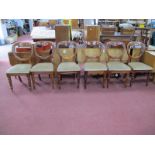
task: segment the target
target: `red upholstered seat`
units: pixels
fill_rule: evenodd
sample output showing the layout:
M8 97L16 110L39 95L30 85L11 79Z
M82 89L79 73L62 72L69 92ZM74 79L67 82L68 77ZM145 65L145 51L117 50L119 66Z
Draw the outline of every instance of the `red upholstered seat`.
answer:
M16 50L16 52L31 52L31 48L29 47L17 47Z

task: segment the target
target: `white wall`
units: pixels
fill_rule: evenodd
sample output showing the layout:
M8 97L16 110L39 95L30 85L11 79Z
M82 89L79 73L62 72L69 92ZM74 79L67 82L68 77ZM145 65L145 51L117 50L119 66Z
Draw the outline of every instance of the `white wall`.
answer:
M90 25L94 25L94 19L84 19L84 24L85 26Z
M8 35L7 32L6 25L2 23L1 19L0 21L0 43L1 45L5 44L5 40Z

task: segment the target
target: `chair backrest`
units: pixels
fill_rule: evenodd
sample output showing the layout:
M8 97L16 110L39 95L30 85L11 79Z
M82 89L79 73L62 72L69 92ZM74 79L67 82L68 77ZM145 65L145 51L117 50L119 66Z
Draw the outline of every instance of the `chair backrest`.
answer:
M85 58L84 62L99 62L100 60L101 55L102 53L102 49L100 48L86 48L84 51Z
M84 44L86 48L102 48L100 49L105 48L104 44L99 41L85 41Z
M78 46L79 45L75 42L71 41L62 41L57 44L57 48L59 48L59 52L60 60L62 62L68 61L66 62L71 61L76 61L76 50L75 50Z
M17 42L13 44L12 47L12 51L14 56L18 61L23 62L27 62L27 60L30 64L31 62L31 58L33 54L33 48L34 50L33 45L31 42Z
M86 26L85 29L85 40L88 41L99 41L100 39L100 26L96 25L92 26Z
M39 60L43 61L47 61L47 60L51 61L52 50L54 47L53 43L50 41L40 41L36 42L36 43L34 47L34 52L37 58L39 58Z
M117 41L109 41L111 42L107 42L106 45L106 52L108 57L108 61L122 61L122 60L124 53L127 53L125 43Z
M86 42L86 47L87 47L84 54L85 54L85 62L90 61L100 61L101 53L102 55L103 50L105 50L105 48L104 44L98 41L90 41Z
M131 41L133 42L129 42L127 46L127 51L130 61L133 60L141 60L142 57L145 51L145 44L141 42L137 41Z
M57 48L77 48L78 46L78 44L76 42L72 41L61 41L57 43Z
M55 28L56 42L57 43L61 41L70 41L71 39L71 27L68 25L56 25Z

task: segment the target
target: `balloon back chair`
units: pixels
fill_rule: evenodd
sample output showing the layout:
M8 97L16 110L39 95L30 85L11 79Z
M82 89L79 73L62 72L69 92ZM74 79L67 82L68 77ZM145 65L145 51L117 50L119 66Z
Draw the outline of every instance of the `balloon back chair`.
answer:
M69 41L61 41L63 42L59 42L57 46L58 50L58 53L60 58L60 62L57 69L58 83L58 88L61 89L61 83L62 77L63 75L67 75L74 74L77 79L77 88L79 88L80 78L80 67L76 62L76 50L77 44L75 42Z
M13 86L11 77L13 76L17 77L18 76L20 82L22 82L21 76L27 76L28 82L28 86L30 90L31 88L30 71L32 66L31 64L31 60L33 53L33 47L32 43L28 42L17 42L13 44L12 49L13 54L15 58L18 62L19 63L11 67L6 71L6 75L8 79L10 88L12 89L10 90L13 90Z
M131 69L128 65L123 62L123 57L126 52L127 55L126 47L124 43L122 42L115 41L111 41L106 43L106 50L108 58L107 66L108 68L108 77L107 88L109 85L110 78L113 73L115 75L119 75L123 74L123 79L125 87L127 87L129 74L130 74Z
M105 50L105 49L104 45L100 42L96 41L97 42L89 42L89 43L87 42L89 46L89 48L86 48L85 51L85 55L84 72L84 87L86 90L87 86L87 77L88 75L92 75L97 74L102 75L103 79L102 85L104 88L105 78L106 80L107 68L106 63L104 63L100 62L100 58L102 54L103 50Z
M40 74L48 74L51 80L52 86L54 89L54 68L52 62L52 51L53 43L49 41L39 41L38 43L37 41L34 47L34 52L38 62L31 68L31 75L32 79L33 89L35 89L35 74L39 75L39 79L41 80Z
M127 46L127 49L128 53L130 60L129 58L130 62L128 64L132 69L132 76L130 84L131 87L133 80L134 82L135 76L135 74L138 73L142 73L147 75L146 82L146 87L148 84L149 80L149 76L153 69L152 67L148 65L143 63L142 61L141 63L142 59L142 58L145 52L145 45L141 42L135 41L130 42Z

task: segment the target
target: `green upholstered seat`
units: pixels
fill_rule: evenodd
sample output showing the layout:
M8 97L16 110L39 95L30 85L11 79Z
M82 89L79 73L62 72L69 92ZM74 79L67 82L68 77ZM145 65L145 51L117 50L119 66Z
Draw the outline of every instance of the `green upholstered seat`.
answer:
M150 71L154 69L152 67L141 62L131 62L127 64L134 70L137 71L145 71L147 70Z
M121 62L117 62L113 61L114 62L108 62L107 64L109 72L110 71L130 71L131 69L129 66Z
M39 63L35 65L31 68L31 72L53 72L54 68L52 63Z
M13 66L8 69L6 73L9 74L29 74L32 66L31 64L17 64Z
M107 71L107 67L105 63L95 62L86 62L84 65L84 71Z
M63 62L61 63L60 63L57 69L58 72L71 72L74 71L72 72L76 71L80 71L80 66L74 62Z

